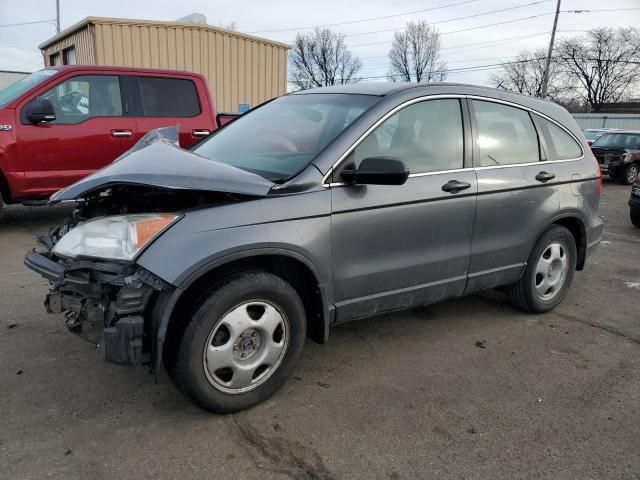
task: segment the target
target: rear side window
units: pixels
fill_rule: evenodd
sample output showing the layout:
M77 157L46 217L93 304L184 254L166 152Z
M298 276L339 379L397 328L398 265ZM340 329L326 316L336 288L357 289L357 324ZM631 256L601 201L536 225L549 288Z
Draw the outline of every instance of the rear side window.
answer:
M152 77L138 77L143 109L143 115L146 117L193 117L200 113L200 106L197 91L193 81L185 79L179 79Z
M538 116L536 116L536 122L545 138L548 149L549 160L557 160L578 158L582 156L582 149L574 139L565 131L557 125L552 122Z
M357 168L364 158L384 156L393 157L402 160L411 173L422 173L456 169L462 168L464 155L463 140L463 127L460 103L458 99L442 99L419 102L406 107L389 117L364 139L355 149L352 154L352 160Z
M538 162L540 158L539 143L537 134L531 118L527 111L497 103L473 100L473 106L478 133L477 139L480 166L490 166Z

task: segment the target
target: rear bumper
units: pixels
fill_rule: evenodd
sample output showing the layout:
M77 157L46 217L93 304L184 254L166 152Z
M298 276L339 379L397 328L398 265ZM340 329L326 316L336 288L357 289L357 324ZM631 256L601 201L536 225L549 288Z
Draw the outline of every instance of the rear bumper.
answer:
M590 257L596 250L601 242L604 228L604 223L598 214L594 214L587 233L587 246L585 254L585 259Z
M164 282L134 264L96 263L87 260L77 261L56 258L47 252L30 251L26 254L24 262L27 267L46 278L52 286L44 302L48 313L57 314L64 313L67 328L84 339L99 346L104 360L111 363L136 365L153 361L151 354L154 334L151 328L150 305L155 292L169 288Z

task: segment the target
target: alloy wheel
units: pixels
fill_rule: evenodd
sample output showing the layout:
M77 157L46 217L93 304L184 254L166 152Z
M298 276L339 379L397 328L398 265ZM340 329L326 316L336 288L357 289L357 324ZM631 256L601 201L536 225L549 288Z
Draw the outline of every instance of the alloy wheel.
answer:
M638 176L639 170L637 165L633 165L629 166L626 173L627 173L627 177L626 179L629 184L633 184L637 176Z

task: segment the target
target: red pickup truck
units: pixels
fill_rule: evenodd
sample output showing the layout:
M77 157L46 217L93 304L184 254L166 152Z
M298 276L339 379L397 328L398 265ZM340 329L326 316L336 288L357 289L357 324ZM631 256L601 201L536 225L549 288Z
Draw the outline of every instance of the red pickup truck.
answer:
M217 114L205 78L195 73L167 70L73 65L53 67L38 71L0 91L0 218L6 204L13 203L38 204L56 191L110 163L136 143L143 135L155 128L179 124L181 147L186 148L233 118L233 114Z

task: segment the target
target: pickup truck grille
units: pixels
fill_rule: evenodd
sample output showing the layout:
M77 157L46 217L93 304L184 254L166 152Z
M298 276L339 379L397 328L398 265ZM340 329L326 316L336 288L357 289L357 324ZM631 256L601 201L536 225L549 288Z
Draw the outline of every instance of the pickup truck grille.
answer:
M595 154L595 156L597 160L600 165L607 165L612 161L622 160L622 155L609 153L604 153L606 154Z

